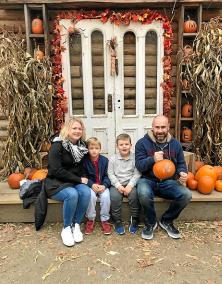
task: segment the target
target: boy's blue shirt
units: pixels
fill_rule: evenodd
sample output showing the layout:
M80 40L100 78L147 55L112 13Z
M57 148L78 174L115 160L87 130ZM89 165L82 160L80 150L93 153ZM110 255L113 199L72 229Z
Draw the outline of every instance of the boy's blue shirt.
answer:
M105 156L101 155L100 154L98 159L99 171L99 176L101 183L101 185L103 185L107 188L111 187L111 183L107 173L108 167L108 160ZM90 158L89 154L88 154L84 157L83 164L86 172L86 176L88 179L88 183L87 185L91 188L94 183L96 183L96 169L93 163Z

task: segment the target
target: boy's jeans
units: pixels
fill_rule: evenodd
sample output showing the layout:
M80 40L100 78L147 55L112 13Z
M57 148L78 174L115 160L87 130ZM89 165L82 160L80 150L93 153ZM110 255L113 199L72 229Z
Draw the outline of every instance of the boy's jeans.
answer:
M51 199L53 199L59 201L63 201L63 216L64 228L71 225L76 223L80 224L83 218L88 206L90 198L90 189L87 185L83 184L79 184L74 187L69 187L65 188L52 196Z
M150 224L154 225L156 222L156 214L154 206L154 196L158 196L165 199L172 200L169 207L162 216L161 220L168 223L174 222L172 221L177 218L181 212L187 205L190 201L192 197L191 192L185 187L181 185L178 181L174 180L168 180L157 182L152 181L145 178L141 178L137 184L137 190L138 196L140 203L144 210L145 218L145 224Z
M122 221L122 201L124 196L114 187L112 185L110 189L111 207L111 214L114 222ZM139 200L138 200L136 188L134 187L128 196L129 204L132 218L139 218L140 208Z
M109 189L105 189L105 191L101 193L98 193L98 197L100 200L100 217L101 221L106 221L110 219L110 213L109 215L110 209L110 196ZM86 213L86 217L90 220L94 220L96 216L96 207L97 195L91 188L91 197L90 199L88 208Z

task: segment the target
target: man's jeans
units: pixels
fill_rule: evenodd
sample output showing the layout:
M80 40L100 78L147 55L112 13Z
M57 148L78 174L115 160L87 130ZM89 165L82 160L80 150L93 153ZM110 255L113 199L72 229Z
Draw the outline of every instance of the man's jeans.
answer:
M110 213L109 215L110 209L110 193L108 187L104 192L100 193L98 193L96 194L91 188L91 196L88 208L86 213L86 217L90 220L94 220L96 216L96 208L97 194L100 201L100 217L101 221L106 221L110 219Z
M112 185L110 188L111 208L111 214L114 222L122 221L122 201L124 196L114 187ZM131 212L131 216L135 218L139 218L140 208L139 200L138 200L136 188L134 187L128 196L130 210Z
M190 201L192 197L191 192L185 187L181 185L178 181L174 180L168 180L157 182L152 181L145 178L141 178L137 183L137 187L138 197L141 205L144 211L145 217L145 224L152 224L152 225L156 223L156 214L154 204L154 196L158 196L165 199L172 200L169 207L166 211L162 216L161 221L165 222L170 223L178 217L181 212L187 205Z
M64 228L71 225L76 223L80 224L83 218L88 206L90 198L90 189L87 185L83 184L79 184L74 187L69 187L65 188L52 196L51 199L53 199L59 201L63 201L63 216Z

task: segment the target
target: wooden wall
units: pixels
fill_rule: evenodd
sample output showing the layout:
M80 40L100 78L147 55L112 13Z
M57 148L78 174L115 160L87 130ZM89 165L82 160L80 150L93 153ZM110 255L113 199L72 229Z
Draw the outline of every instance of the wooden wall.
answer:
M22 6L20 10L0 10L0 27L4 26L6 29L18 31L19 27L25 33L25 23L23 10ZM174 33L173 45L172 64L173 62L172 71L172 78L176 89L176 74L177 70L176 69L177 57L176 57L178 49L177 43L179 14L177 12L173 20L172 24ZM7 136L7 118L0 114L0 153L2 152L3 146L2 146ZM203 21L209 21L210 18L217 16L222 16L222 9L215 9L211 7L204 7L203 12ZM172 109L171 128L171 132L174 133L175 123L175 109L176 97L175 92L172 99L173 105ZM52 27L52 22L55 17L59 11L49 10L50 27ZM159 12L168 14L168 17L171 18L171 9L159 9Z

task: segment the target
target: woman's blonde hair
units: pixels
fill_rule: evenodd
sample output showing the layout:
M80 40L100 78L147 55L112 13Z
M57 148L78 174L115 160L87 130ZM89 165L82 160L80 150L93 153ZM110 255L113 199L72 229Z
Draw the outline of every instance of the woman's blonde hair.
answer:
M73 117L69 119L68 119L64 124L61 130L60 135L60 136L62 140L66 140L69 139L69 132L73 124L73 123L77 122L81 125L82 129L82 135L81 139L84 140L85 140L86 135L85 132L85 127L83 121L79 118Z

